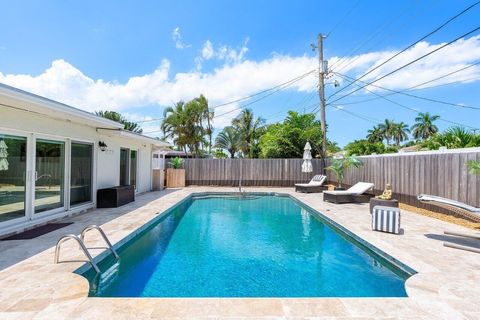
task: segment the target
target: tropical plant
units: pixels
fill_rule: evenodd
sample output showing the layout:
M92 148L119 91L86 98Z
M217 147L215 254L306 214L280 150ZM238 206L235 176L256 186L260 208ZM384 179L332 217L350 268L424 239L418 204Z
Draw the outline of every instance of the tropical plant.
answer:
M352 156L350 155L358 156L376 154L381 154L386 153L386 149L385 145L381 142L376 142L374 143L364 139L360 140L356 140L347 144L344 149L347 156Z
M382 142L384 138L382 130L383 129L378 126L374 126L372 129L368 130L367 138L368 142L373 143L375 143Z
M437 115L431 115L427 112L425 113L419 113L415 120L415 124L411 128L412 134L415 139L420 140L420 139L424 141L434 135L438 132L438 128L436 125L432 124L441 117Z
M469 167L469 172L472 174L480 174L480 161L470 160L467 163L468 169Z
M443 146L452 149L458 148L479 147L480 145L480 134L476 134L469 131L462 127L457 126L451 127L441 133L437 133L421 144L421 148L425 149L434 150L438 149Z
M225 127L217 136L215 143L215 147L227 150L230 154L230 158L234 158L236 153L240 150L241 144L241 136L237 129L232 126Z
M228 155L221 149L216 149L213 153L213 157L217 159L223 159L228 158Z
M202 95L186 103L182 101L176 103L174 106L168 107L164 110L164 118L162 122L161 127L164 133L165 137L172 139L175 145L182 150L186 151L188 150L198 156L202 155L205 146L208 145L210 149L212 144L204 139L207 135L211 141L213 131L211 121L213 118L213 113L208 107L208 100Z
M304 146L308 140L312 147L312 156L315 157L321 156L322 134L320 122L315 119L315 114L300 114L290 110L284 122L272 124L267 127L265 132L260 139L260 156L263 158L302 158ZM339 149L327 140L328 151L332 149Z
M241 137L242 142L240 148L245 156L250 158L254 157L253 149L258 142L259 134L263 125L265 120L259 117L255 119L253 113L251 109L244 109L237 117L232 120L232 126L237 129Z
M353 156L346 156L346 157L339 159L333 159L331 165L326 168L327 170L332 171L336 178L337 184L338 182L338 187L341 187L344 179L345 170L346 170L351 167L359 168L359 167L363 166L363 162L359 159Z
M397 147L400 146L401 142L408 140L408 134L410 131L407 124L403 123L405 122L401 122L399 123L395 123L391 126L393 126L391 130L392 138L394 140Z
M124 125L124 129L135 133L142 133L143 131L138 123L133 122L129 121L123 116L119 113L114 111L95 111L95 114L104 118L120 123Z
M184 161L183 159L177 156L178 157L173 158L169 163L172 167L174 169L181 169L183 165Z
M392 120L386 119L383 121L385 122L378 125L378 128L381 135L386 141L387 145L390 145L390 139L391 141L394 136L395 128L395 122Z

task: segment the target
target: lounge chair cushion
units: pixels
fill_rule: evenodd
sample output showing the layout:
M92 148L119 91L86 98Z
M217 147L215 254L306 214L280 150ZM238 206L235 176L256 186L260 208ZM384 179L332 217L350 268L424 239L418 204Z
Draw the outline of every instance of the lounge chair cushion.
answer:
M358 183L351 187L347 190L332 191L328 191L329 194L338 195L360 195L366 192L374 187L374 183L359 182Z
M324 184L326 180L326 176L322 175L315 175L310 181L309 183L298 183L294 185L297 186L306 187L311 186L320 186Z
M389 233L400 234L400 209L398 208L382 206L376 206L373 208L372 219L372 230L385 232Z

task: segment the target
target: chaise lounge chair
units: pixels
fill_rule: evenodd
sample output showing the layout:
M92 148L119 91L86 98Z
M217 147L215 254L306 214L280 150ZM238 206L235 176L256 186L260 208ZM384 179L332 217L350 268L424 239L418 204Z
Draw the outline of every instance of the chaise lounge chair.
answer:
M437 196L431 195L421 194L416 198L421 202L427 204L432 205L452 211L473 221L480 222L480 208L477 208L458 201L453 200ZM471 233L473 234L448 231L444 231L445 235L464 237L473 239L480 240L480 233ZM480 253L480 249L473 247L466 246L450 243L444 243L444 246L448 247Z
M369 202L370 198L374 196L373 194L367 194L366 192L374 188L374 183L359 182L354 185L347 190L341 191L325 191L323 194L323 200L329 202L338 204L343 203L360 203Z
M328 189L329 188L323 184L326 182L327 177L324 175L315 175L310 181L309 183L299 183L295 184L295 191L298 192L310 193L321 192Z

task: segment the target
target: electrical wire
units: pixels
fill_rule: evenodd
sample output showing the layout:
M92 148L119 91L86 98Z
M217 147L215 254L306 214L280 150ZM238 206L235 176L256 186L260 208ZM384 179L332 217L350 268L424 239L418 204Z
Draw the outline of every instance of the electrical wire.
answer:
M409 6L399 14L395 16L392 20L390 18L371 34L372 35L359 44L350 51L343 57L331 65L330 68L333 71L336 67L338 71L343 70L361 57L361 55L359 55L350 60L348 58L356 53L367 44L385 31L396 21L407 13L411 12L412 7L414 7L418 2L414 2L413 4ZM369 50L385 40L388 35L385 35L376 42L366 50L368 52ZM416 19L420 14L419 12L415 17ZM405 20L405 22L402 26L409 22ZM343 64L348 63L345 65Z
M459 17L479 4L480 4L480 1L478 1L463 10L455 15L433 30L416 41L406 47L389 58L373 68L368 71L360 77L359 76L358 80L363 78L375 70L376 70L401 54L414 46L437 32ZM347 88L348 86L334 92L330 97L329 95L329 99ZM453 41L453 42L457 40L478 30L478 28L469 32L457 39ZM452 42L449 42L447 45L451 44ZM440 47L441 48L444 46Z
M412 94L405 92L409 89L400 91L391 89L376 85L371 85L374 87L391 92L393 93L391 94L401 94L406 96L415 98L423 100L437 103L457 107L471 109L476 110L480 110L480 107L471 106L443 101L436 99L424 97ZM355 80L355 79L346 75L343 75L337 72L334 74L336 74L344 79ZM387 95L383 95L380 97L385 97L389 95ZM361 81L359 82L363 83L367 82Z
M365 90L379 97L380 98L385 100L393 104L405 109L416 113L417 114L421 112L421 110L413 108L397 102L397 101L392 100L374 92L370 90L366 89ZM452 124L460 126L466 127L477 130L479 129L471 126L456 122L448 120L441 118L437 120ZM354 84L358 86L360 85L356 84Z
M358 5L360 2L360 0L357 0L355 3L345 14L334 26L327 34L326 37L329 37L345 20L353 11Z
M479 30L480 30L480 27L478 27L456 38L425 54L417 58L398 68L358 88L331 102L334 103L360 90L393 74L401 70L434 53L448 46L462 38L463 38ZM344 87L344 89L358 81L368 73L365 74L348 85ZM330 98L337 93L341 91L341 89L329 97ZM372 69L373 70L376 68Z

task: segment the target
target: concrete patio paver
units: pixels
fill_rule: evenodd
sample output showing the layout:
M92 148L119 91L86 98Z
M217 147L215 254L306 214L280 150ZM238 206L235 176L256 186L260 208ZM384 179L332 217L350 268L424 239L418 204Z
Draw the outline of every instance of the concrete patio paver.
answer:
M164 211L193 193L211 191L236 191L236 188L202 187L190 187L181 189L147 193L139 196L135 202L120 208L95 210L63 220L75 222L71 225L31 240L0 241L0 319L182 319L186 318L205 319L219 318L238 319L242 318L275 319L480 319L480 254L443 247L443 241L458 241L442 235L444 230L468 232L465 228L402 210L402 236L371 231L370 216L367 204L351 204L337 205L323 202L321 194L296 194L292 188L243 188L247 191L287 193L294 197L396 259L419 272L406 281L407 298L310 298L306 299L286 298L227 298L88 298L88 280L73 273L84 262L53 263L54 247L59 236L66 233L78 234L85 225L100 224L112 242L116 243L148 222L158 217L157 213ZM74 241L68 241L62 249L62 260L85 260ZM87 236L87 246L104 246L99 236L93 232ZM103 250L93 250L95 256Z

